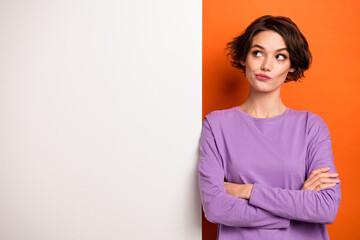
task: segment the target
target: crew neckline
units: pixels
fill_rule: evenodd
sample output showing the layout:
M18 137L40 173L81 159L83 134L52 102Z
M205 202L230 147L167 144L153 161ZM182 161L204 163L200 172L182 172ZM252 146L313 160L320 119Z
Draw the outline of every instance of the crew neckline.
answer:
M236 110L244 116L248 118L256 121L263 122L275 121L283 118L289 113L290 109L289 107L286 107L286 110L281 114L274 117L268 118L257 118L247 113L241 109L237 106L236 106L232 108Z

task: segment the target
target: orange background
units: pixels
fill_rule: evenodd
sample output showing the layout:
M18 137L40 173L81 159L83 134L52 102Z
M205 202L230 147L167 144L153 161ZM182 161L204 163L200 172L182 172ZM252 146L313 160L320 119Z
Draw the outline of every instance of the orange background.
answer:
M287 16L295 22L308 41L313 58L313 62L301 82L294 82L284 83L282 87L282 98L285 105L296 110L308 110L322 117L330 129L335 164L342 184L342 197L337 217L333 224L327 226L331 239L360 239L360 200L359 182L360 170L360 117L360 26L360 1L296 1L274 0L270 1L260 0L256 1L252 0L203 0L203 116L214 110L228 108L239 105L245 101L249 90L249 85L243 73L230 65L230 59L226 60L225 51L226 43L239 34L254 20L262 15ZM203 240L215 240L217 228L215 224L210 223L203 217Z

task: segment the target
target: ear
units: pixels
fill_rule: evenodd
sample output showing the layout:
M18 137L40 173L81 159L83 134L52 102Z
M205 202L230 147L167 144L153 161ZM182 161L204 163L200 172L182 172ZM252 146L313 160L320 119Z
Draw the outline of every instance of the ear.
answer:
M292 73L295 72L295 68L292 68L288 71Z
M240 60L240 64L245 67L245 62L242 60Z

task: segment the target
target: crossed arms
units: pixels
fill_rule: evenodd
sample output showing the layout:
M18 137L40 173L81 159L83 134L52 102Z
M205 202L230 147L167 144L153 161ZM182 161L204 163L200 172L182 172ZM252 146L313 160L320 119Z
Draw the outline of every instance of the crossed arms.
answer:
M320 190L321 191L305 190L294 190L278 188L258 183L254 183L251 187L251 194L249 199L240 198L229 194L226 190L224 183L224 171L222 161L216 145L215 139L211 131L208 121L205 119L203 123L203 128L200 140L200 155L198 167L198 175L200 187L200 193L205 216L211 222L236 227L284 228L290 227L290 220L304 221L307 222L330 224L335 220L340 202L341 194L340 183L333 187ZM309 162L308 169L308 173L319 168L329 166L331 172L336 172L333 160L330 137L328 130L324 122L321 128L311 142L309 146L308 153Z

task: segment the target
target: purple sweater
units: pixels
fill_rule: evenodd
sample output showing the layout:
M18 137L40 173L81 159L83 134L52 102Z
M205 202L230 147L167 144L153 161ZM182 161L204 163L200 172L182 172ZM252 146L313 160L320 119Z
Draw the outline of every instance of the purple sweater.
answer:
M329 172L336 173L329 130L323 119L314 113L307 111L300 111L289 108L281 115L271 118L256 118L248 114L237 107L213 111L206 116L203 122L200 140L200 156L198 166L198 176L200 188L201 199L205 215L210 222L218 224L218 240L265 240L269 239L294 240L329 239L326 224L330 224L335 220L340 202L341 196L340 182L335 186L318 191L308 190L300 190L304 182L313 170L323 167L330 167ZM227 193L223 181L241 184L254 184L249 200L238 198Z

